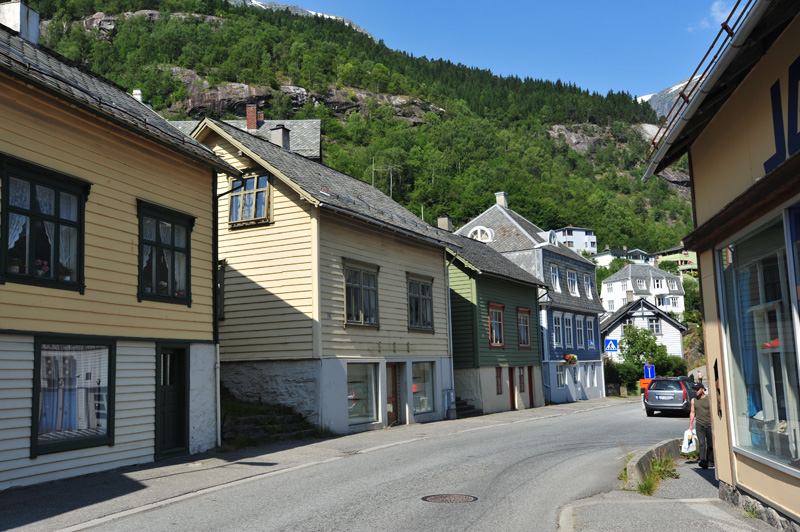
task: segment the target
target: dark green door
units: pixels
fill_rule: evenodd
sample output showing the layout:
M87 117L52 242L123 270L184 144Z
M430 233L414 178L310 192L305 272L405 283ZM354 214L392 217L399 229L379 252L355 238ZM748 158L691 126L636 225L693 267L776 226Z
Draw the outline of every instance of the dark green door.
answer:
M158 352L156 398L156 458L160 458L188 453L188 398L188 373L187 348L161 347Z

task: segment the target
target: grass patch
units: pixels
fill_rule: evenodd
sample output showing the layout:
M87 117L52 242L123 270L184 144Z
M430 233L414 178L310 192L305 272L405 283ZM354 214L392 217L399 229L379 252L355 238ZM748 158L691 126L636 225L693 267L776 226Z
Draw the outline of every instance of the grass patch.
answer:
M679 476L676 470L676 466L673 456L663 453L659 456L652 456L650 462L650 470L645 477L642 482L637 484L637 490L640 494L651 496L656 490L660 481L669 478L678 478Z
M622 482L622 489L625 490L627 486L628 478L627 466L635 454L635 451L623 447L624 454L623 457L623 467L620 473L617 478Z
M758 517L757 512L757 506L750 502L746 502L743 509L744 515L748 518L755 519Z

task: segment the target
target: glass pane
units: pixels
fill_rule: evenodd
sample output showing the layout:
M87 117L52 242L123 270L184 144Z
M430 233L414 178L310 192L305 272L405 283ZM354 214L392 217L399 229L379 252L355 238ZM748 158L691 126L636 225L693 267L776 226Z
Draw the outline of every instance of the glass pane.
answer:
M28 182L18 178L10 177L10 191L9 202L11 206L22 208L28 210L30 209L30 186Z
M34 241L35 245L34 252L34 272L36 277L45 278L52 278L53 274L53 246L52 244L54 236L55 224L51 222L36 221L34 224Z
M174 228L174 236L175 240L174 245L178 248L187 248L187 228L184 226L176 224Z
M55 215L55 191L51 188L37 185L35 186L36 192L36 204L38 207L38 212L47 215Z
M62 225L59 229L60 236L59 245L59 272L58 270L59 279L63 281L75 281L75 270L77 261L78 239L78 229L72 226Z
M230 206L229 221L232 222L240 221L241 199L240 194L231 196Z
M175 291L173 295L176 297L186 297L187 279L187 261L186 254L182 252L175 252L175 264L174 287Z
M266 199L267 197L266 192L257 192L256 197L256 207L255 218L262 218L266 217L266 211L267 203Z
M153 292L155 270L154 265L154 255L155 249L153 246L145 245L143 247L142 264L142 293L149 294Z
M249 220L254 218L254 193L247 193L243 195L243 202L244 202L242 214L242 220Z
M376 274L364 272L363 275L363 283L364 287L372 288L376 288Z
M422 311L421 326L429 328L432 327L432 303L429 299L427 300L423 300L421 305Z
M413 404L414 412L419 413L430 412L434 410L433 362L412 363L412 382Z
M268 183L268 176L259 176L258 179L257 188L262 189L266 188Z
M254 189L255 187L255 178L249 178L245 180L245 189L246 191L250 191Z
M170 272L173 267L172 258L172 252L169 250L156 250L159 251L157 259L158 261L157 273L158 285L158 295L169 295L171 287L169 281L171 278Z
M415 282L410 282L409 285L409 295L419 295L420 293L420 287L419 283Z
M168 222L162 221L158 221L158 226L159 240L162 244L171 245L173 240L172 239L172 224Z
M414 296L410 296L408 301L409 307L409 325L412 327L420 327L420 319L419 298Z
M143 230L142 238L147 241L156 241L156 220L148 217L144 217L142 230Z
M9 218L8 267L8 273L28 274L29 241L29 230L30 222L27 216L10 213Z
M53 443L105 435L108 427L108 380L109 350L108 346L43 344L41 350L40 368L39 427L37 438L39 444Z
M364 288L364 323L368 323L373 324L377 323L377 292L373 289L368 289Z
M61 192L60 195L60 218L70 221L77 222L78 220L78 197L72 194Z
M369 364L347 364L347 395L349 424L356 424L377 421L377 402L376 369L375 365Z

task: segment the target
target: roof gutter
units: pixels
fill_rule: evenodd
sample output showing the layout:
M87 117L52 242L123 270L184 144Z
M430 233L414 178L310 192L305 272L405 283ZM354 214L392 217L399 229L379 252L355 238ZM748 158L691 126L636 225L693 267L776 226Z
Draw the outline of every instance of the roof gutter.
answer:
M668 133L660 145L658 150L650 162L641 181L647 182L653 175L672 145L678 138L683 129L697 112L705 98L713 88L725 70L739 53L756 25L770 6L773 0L756 0L754 5L748 13L742 24L720 57L717 63L702 83L697 94L691 100L681 113L677 123Z

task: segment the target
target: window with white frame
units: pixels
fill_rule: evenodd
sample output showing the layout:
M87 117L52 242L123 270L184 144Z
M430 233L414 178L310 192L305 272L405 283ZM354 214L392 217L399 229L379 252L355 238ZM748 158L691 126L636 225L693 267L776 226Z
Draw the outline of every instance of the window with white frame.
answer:
M89 194L90 184L25 162L0 156L0 168L5 167L2 176L2 200L0 210L6 218L0 226L0 264L5 280L52 287L82 290L84 250L84 207Z
M640 289L644 289L646 288L646 284L644 279L637 279L637 287Z
M663 280L658 278L654 278L656 279L653 279L653 289L662 289L663 287Z
M672 297L670 298L672 305L672 306L677 307L679 304L679 297Z
M568 286L569 292L573 295L578 295L578 288L577 273L576 271L568 270L567 273L568 282Z
M580 316L575 316L576 339L576 343L578 348L584 348L584 327L583 318Z
M622 280L621 283L621 289L624 293L625 290L626 292L628 287L627 284L627 280Z
M672 279L668 280L668 285L670 290L677 290L677 284L675 280L670 280Z
M429 278L422 278L409 275L407 279L408 303L408 325L409 329L433 330L432 289L433 281Z
M550 268L551 279L551 283L553 288L556 292L561 292L560 287L559 270L556 265L551 265Z
M573 317L570 315L564 315L564 328L565 344L568 348L573 346Z
M590 275L586 274L584 276L584 286L586 294L587 299L592 299L593 297L592 292L592 279Z
M614 301L612 300L608 300L608 310L610 311L614 311Z
M490 344L491 347L504 347L504 322L503 318L504 310L504 305L496 303L489 303L489 322Z
M721 329L727 357L725 362L729 372L737 377L728 381L730 387L733 446L776 463L798 474L800 453L800 391L798 365L797 336L792 315L797 312L797 299L793 298L794 288L800 284L800 207L794 206L785 212L787 225L782 216L769 220L718 251L716 258L720 278L716 284L720 293L724 325Z
M43 454L104 445L114 445L114 404L115 342L93 339L80 340L73 338L35 338L34 374L38 376L33 381L33 412L31 457Z
M593 318L588 318L586 325L587 346L590 350L595 347L595 322Z
M494 233L492 229L482 226L477 226L470 230L467 237L476 240L487 243L493 240Z
M556 366L557 388L563 388L566 386L565 375L565 364L559 364Z
M262 222L270 222L270 192L268 175L252 175L232 182L232 190L229 196L229 222L232 224Z
M531 348L531 341L530 320L531 310L526 308L518 308L518 332L519 348Z
M606 293L609 294L613 293L613 283L606 283Z
M659 318L648 318L648 327L650 331L657 335L661 335L661 322Z
M378 267L365 265L345 260L344 270L345 280L345 296L346 324L378 326L378 287L377 283Z
M553 340L554 346L559 347L563 345L563 341L562 320L562 314L553 314Z

